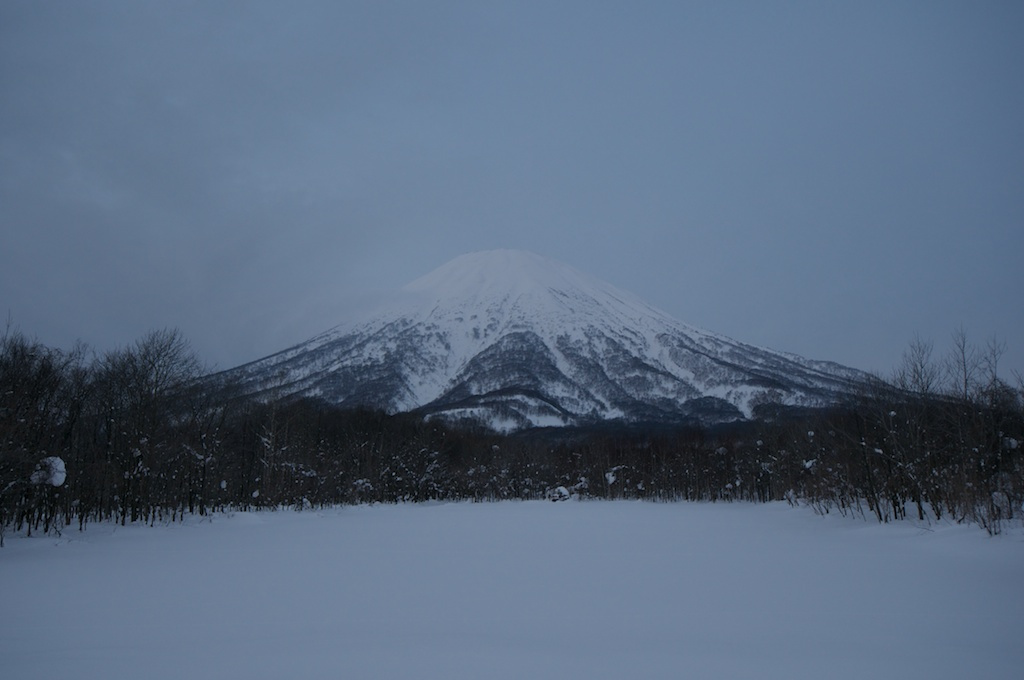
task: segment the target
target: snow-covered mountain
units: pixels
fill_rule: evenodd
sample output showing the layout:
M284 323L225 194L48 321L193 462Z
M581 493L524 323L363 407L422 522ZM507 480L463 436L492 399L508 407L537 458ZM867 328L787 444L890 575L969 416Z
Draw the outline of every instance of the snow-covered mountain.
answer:
M532 427L585 425L612 419L629 422L712 423L750 418L758 404L822 407L857 391L869 376L840 365L754 347L683 324L633 296L559 262L523 251L498 250L463 255L404 287L395 300L376 313L332 329L304 343L220 375L244 393L268 398L313 396L342 406L368 406L394 412L416 411L428 417L477 421L502 432Z

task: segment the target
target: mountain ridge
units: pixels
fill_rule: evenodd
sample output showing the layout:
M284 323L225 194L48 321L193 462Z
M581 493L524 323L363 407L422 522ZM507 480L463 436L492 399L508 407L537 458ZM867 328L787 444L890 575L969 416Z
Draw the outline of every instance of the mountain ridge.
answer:
M404 286L392 302L374 313L337 326L284 351L222 373L222 378L235 384L242 393L267 398L315 397L340 406L366 406L392 412L414 411L430 418L478 422L498 431L583 425L612 420L710 424L751 418L760 404L805 407L828 406L858 391L870 377L855 369L750 345L682 323L635 296L558 261L523 251L497 250L465 254Z

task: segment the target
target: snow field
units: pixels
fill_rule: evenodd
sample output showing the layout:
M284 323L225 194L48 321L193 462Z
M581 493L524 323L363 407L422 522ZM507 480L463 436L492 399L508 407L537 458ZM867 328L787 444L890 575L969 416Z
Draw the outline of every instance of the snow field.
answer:
M4 617L0 617L0 652L4 678L34 678L624 678L1019 678L1024 667L1024 531L1017 527L994 539L976 527L888 525L818 515L782 504L758 505L571 501L353 507L317 512L242 513L158 528L93 525L84 534L68 529L62 538L10 538L0 554Z

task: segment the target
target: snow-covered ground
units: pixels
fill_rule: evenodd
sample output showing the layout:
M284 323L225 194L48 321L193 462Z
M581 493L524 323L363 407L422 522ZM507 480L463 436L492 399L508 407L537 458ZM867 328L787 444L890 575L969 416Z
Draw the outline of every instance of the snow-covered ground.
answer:
M356 507L317 512L243 513L157 528L98 525L57 538L9 538L0 555L0 676L13 679L226 678L788 678L1013 679L1024 677L1024 534L1019 526L994 539L976 527L888 525L817 515L785 505L709 504L570 501Z

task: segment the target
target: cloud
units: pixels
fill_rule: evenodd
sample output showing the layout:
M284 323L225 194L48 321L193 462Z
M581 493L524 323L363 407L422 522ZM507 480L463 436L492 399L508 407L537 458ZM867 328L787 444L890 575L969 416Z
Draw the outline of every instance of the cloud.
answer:
M1023 252L1021 183L1024 178L1022 9L1010 6L905 8L884 3L853 6L577 3L257 2L0 3L0 296L23 329L57 345L81 337L101 348L127 343L151 328L178 325L210 361L225 366L266 354L332 326L364 291L397 287L463 252L498 247L523 248L556 257L641 295L683 320L751 342L886 371L915 332L940 342L960 322L980 336L997 333L1008 339L1017 365L1024 365L1024 323L1013 312L1013 292L1024 287L1016 253Z

